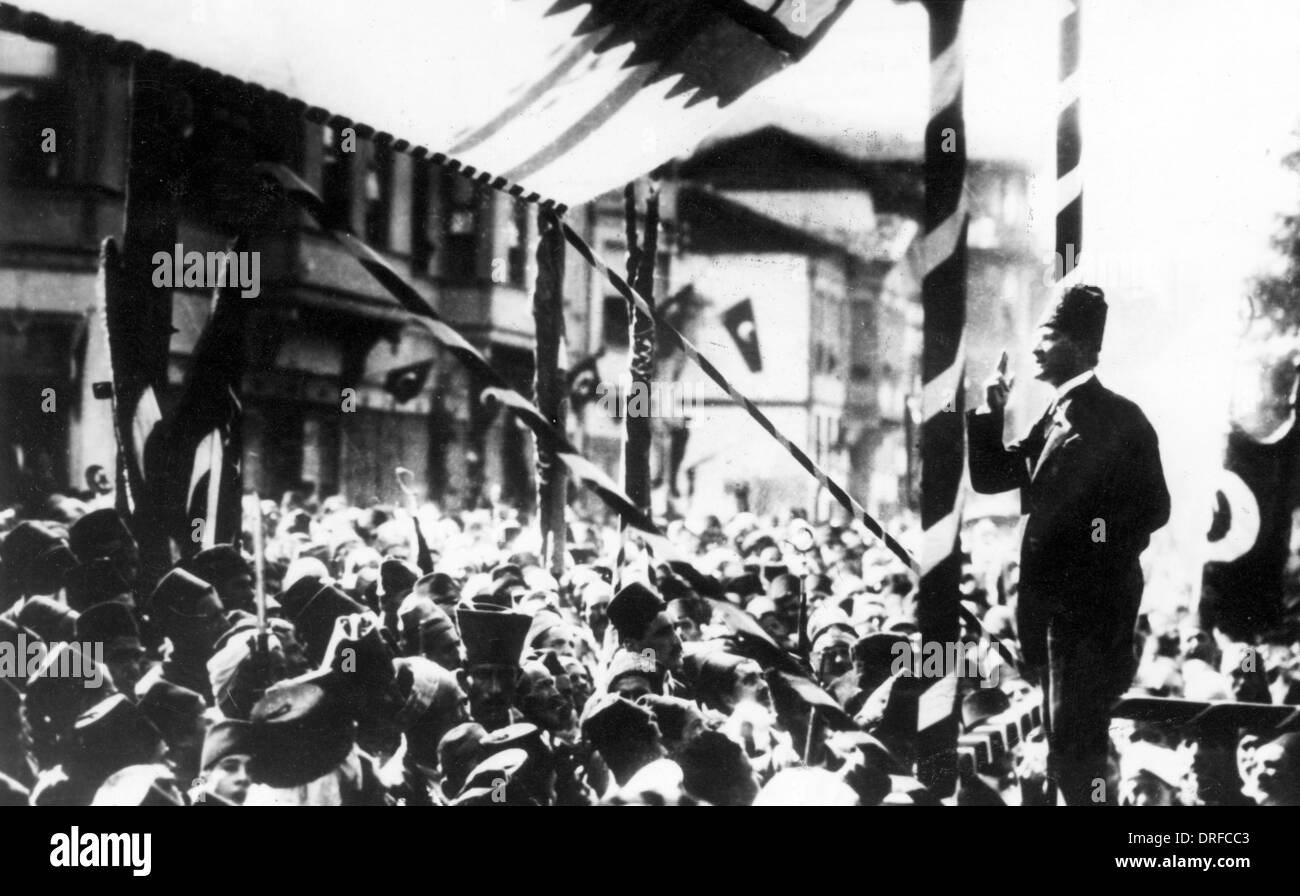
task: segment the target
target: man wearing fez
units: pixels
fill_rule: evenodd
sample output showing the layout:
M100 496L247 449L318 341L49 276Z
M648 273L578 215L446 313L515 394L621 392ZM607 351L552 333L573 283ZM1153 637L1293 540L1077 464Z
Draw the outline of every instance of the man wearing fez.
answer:
M465 667L456 672L461 684L469 697L471 718L490 732L523 719L514 706L524 641L532 619L527 615L476 604L459 609L457 615L466 656Z
M650 650L652 658L674 673L682 669L683 650L682 643L662 597L641 582L632 582L621 589L609 603L607 611L609 620L616 632L620 649L632 653L643 654Z
M152 621L170 641L172 648L162 667L162 678L200 694L210 706L213 698L207 667L215 643L225 629L224 609L213 586L182 569L173 569L158 583L149 601L149 611Z
M190 559L186 565L187 570L214 587L224 607L228 610L241 610L251 613L257 613L254 573L236 546L223 544L203 550Z
M1104 387L1095 374L1108 308L1101 288L1076 284L1065 289L1040 326L1033 354L1039 378L1056 389L1047 411L1020 441L1008 446L1002 442L1004 412L1012 382L1006 377L1006 354L986 387L987 406L968 415L971 483L978 493L994 493L1020 488L1023 525L1017 622L1027 667L1038 670L1043 687L1050 770L1067 804L1094 804L1095 780L1105 779L1110 704L1129 686L1135 667L1133 634L1144 583L1138 559L1153 533L1168 521L1170 508L1156 434L1139 407Z

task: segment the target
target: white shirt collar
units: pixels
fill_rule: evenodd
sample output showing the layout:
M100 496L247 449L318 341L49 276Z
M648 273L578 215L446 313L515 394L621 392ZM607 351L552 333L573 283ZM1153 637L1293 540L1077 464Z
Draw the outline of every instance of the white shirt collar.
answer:
M1059 403L1069 392L1095 378L1095 371L1090 369L1072 378L1059 385L1056 390L1054 403Z

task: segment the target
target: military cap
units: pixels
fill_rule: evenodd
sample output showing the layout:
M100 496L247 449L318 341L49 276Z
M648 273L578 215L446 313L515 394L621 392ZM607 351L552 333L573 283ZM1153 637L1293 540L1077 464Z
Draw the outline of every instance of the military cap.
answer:
M607 613L610 622L622 638L640 638L659 613L666 609L666 605L660 595L642 583L634 581L623 587L608 604Z
M107 558L96 558L70 569L65 576L66 595L69 607L81 612L93 605L110 601L114 601L134 606L134 598L131 587L122 577L114 563Z
M177 785L175 772L161 764L130 765L113 773L101 784L90 804L94 806L182 806L186 805L185 796Z
M499 609L484 609L485 605L480 603L473 608L463 608L458 611L457 618L466 653L466 665L470 668L481 665L519 666L521 660L525 638L533 620L525 614Z
M123 694L118 693L102 700L78 716L73 727L73 751L66 764L73 770L104 776L130 765L153 763L160 757L164 743L162 734L143 712Z
M224 719L211 725L206 733L202 749L200 768L206 771L228 756L237 755L252 756L254 751L254 728L251 722L237 719Z
M0 562L12 591L23 594L52 594L62 586L65 573L75 565L75 561L62 538L50 528L38 522L28 520L20 523L5 535L0 545Z
M31 724L62 734L81 713L117 691L110 674L104 665L97 662L78 643L61 643L51 648L34 674L28 679L26 689L26 711Z
M311 588L291 589L279 598L285 618L292 622L304 642L304 652L312 665L319 665L323 660L338 619L347 616L364 613L366 608L332 585L319 586L309 597L303 597Z
M1076 284L1066 288L1055 302L1049 306L1039 326L1055 330L1100 350L1102 344L1107 317L1108 308L1103 291L1099 287L1081 284Z
M140 631L133 613L125 605L114 602L95 604L75 620L75 636L78 640L103 643L106 650L141 648Z
M294 787L308 783L327 774L345 760L354 747L354 725L345 700L332 673L318 672L272 684L253 708L250 717L255 748L249 768L250 776L256 781L275 787Z
M517 785L516 780L530 759L529 754L523 749L505 749L488 755L470 772L461 791L451 804L457 806L534 805L527 795L525 789Z
M189 572L217 588L227 580L238 575L250 574L251 570L240 551L234 545L222 544L201 551L189 560L185 565Z
M69 545L76 558L83 563L98 557L106 557L125 546L136 547L135 538L117 510L110 508L101 508L85 515L72 524L69 530Z
M222 608L214 586L185 570L177 568L167 573L159 582L150 596L149 605L151 613L191 619L207 619L213 603Z
M77 620L80 614L58 601L46 596L29 597L17 614L16 620L18 624L36 632L42 639L51 643L71 640L75 637Z
M473 722L465 722L449 730L440 740L437 748L438 764L445 776L445 782L450 793L458 792L465 778L478 763L483 755L482 741L487 735L487 731L480 724Z
M199 693L166 680L159 676L149 681L142 690L137 688L139 708L161 733L166 741L170 742L193 731L195 720L202 716L206 708L205 700Z

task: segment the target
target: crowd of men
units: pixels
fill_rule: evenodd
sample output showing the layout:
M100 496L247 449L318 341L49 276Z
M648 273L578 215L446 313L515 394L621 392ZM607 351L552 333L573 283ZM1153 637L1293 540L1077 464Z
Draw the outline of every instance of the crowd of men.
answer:
M675 557L660 556L606 526L572 522L561 574L553 576L534 527L489 511L440 516L429 504L418 513L296 494L255 505L245 527L264 526L262 602L258 597L254 538L197 551L149 583L131 527L113 507L59 496L0 518L0 802L12 805L939 805L1016 805L1051 802L1042 735L1030 731L995 754L961 762L953 794L925 786L917 701L936 682L921 664L914 577L898 559L857 526L811 525L795 514L678 520L667 527ZM1261 644L1236 644L1188 619L1143 617L1135 687L1112 727L1112 766L1097 801L1108 804L1300 804L1300 737L1284 723L1300 696L1295 631ZM1016 567L1000 538L976 528L962 584L965 617L954 707L960 732L1027 708L1039 697L1033 671L1019 664L1015 629Z

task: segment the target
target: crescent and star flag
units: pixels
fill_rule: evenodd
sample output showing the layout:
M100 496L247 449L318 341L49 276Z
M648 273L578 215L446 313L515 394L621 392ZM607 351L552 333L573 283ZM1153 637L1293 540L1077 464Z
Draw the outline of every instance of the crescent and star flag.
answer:
M598 388L600 381L598 362L603 350L589 356L566 373L566 384L571 406L576 413L598 397Z
M748 299L744 299L726 310L722 316L722 321L735 343L750 371L756 373L762 370L762 360L752 302Z
M398 403L405 403L416 397L424 389L433 365L432 359L392 369L385 375L384 388Z
M1300 427L1296 426L1297 392L1300 387L1300 370L1284 363L1275 366L1269 375L1288 374L1290 385L1272 389L1273 394L1289 396L1288 403L1249 422L1234 419L1227 441L1224 466L1215 485L1210 526L1207 533L1208 551L1202 579L1201 622L1207 629L1215 624L1234 639L1249 640L1282 624L1284 571L1290 546L1292 496L1296 486L1297 463L1300 458Z
M237 286L216 288L211 316L196 346L176 409L150 434L145 453L145 476L156 513L166 514L165 529L185 556L217 544L237 541L242 517L241 384L245 362L245 322L248 300L241 297ZM235 252L241 243L235 242L230 250Z
M358 136L390 134L396 148L460 168L480 181L553 207L579 204L617 187L690 150L726 118L727 107L755 85L806 56L847 8L851 0L436 0L417 4L404 0L371 0L362 4L323 4L315 0L201 0L189 4L163 0L23 0L0 6L0 26L42 39L98 41L129 53L154 51L190 68L197 66L286 97L310 117L335 124L358 123Z

